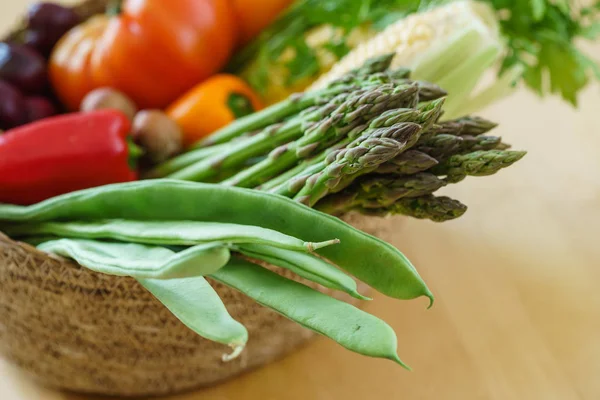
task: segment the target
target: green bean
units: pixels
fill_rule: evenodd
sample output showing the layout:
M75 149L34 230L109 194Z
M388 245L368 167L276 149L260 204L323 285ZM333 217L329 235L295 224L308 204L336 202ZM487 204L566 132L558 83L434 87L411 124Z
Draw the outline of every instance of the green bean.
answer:
M137 281L150 292L186 326L204 338L230 346L234 349L232 354L222 356L225 361L238 357L248 340L248 333L245 327L231 317L218 295L206 280L201 276L172 279L141 279L145 272L136 275ZM129 275L132 265L137 265L146 270L153 271L166 270L165 263L172 263L174 271L185 271L194 258L187 257L195 252L190 248L188 254L177 253L165 248L126 244L85 241L71 241L70 246L65 246L67 239L38 246L41 250L54 252L56 249L61 255L74 259L86 267L96 271L118 275ZM126 266L120 271L119 264Z
M218 185L168 180L150 180L130 183L109 185L59 196L32 206L0 205L0 221L38 222L57 220L88 220L110 218L119 218L139 220L188 220L214 222L225 222L260 226L312 241L319 241L338 237L342 244L321 249L318 253L377 290L389 296L402 299L411 299L425 295L433 300L432 295L412 265L401 252L389 244L356 229L336 218L311 209L281 196L253 190ZM0 230L5 228L0 222Z
M332 339L349 350L368 356L390 359L407 368L397 355L397 338L392 328L383 321L353 306L325 295L306 286L285 278L249 262L233 257L226 267L209 276L251 297L259 303L312 330Z
M33 235L53 235L63 237L91 239L108 239L136 243L162 245L193 245L210 242L244 243L253 243L264 244L287 249L301 251L313 251L325 246L338 243L336 239L317 243L305 242L299 239L271 230L255 226L221 223L186 221L140 221L118 220L102 220L87 222L47 222L35 224L19 224L6 227L6 233L14 237Z
M248 333L245 327L230 316L219 296L203 276L196 277L164 280L150 279L138 279L139 283L151 293L175 316L185 325L200 336L216 342L225 344L233 348L233 353L229 355L223 355L223 360L228 361L238 356L243 350L248 339Z
M308 254L290 250L274 248L270 246L251 244L241 244L233 248L242 254L254 259L263 261L279 267L287 269L304 278L319 284L330 289L342 291L360 300L372 300L358 293L356 281L326 261L318 257Z
M82 265L94 271L106 274L120 276L128 276L138 279L171 279L201 276L215 272L222 267L226 265L230 257L229 249L222 243L217 242L197 245L176 253L166 248L127 243L116 243L79 239L61 239L46 242L37 246L40 250L73 259Z

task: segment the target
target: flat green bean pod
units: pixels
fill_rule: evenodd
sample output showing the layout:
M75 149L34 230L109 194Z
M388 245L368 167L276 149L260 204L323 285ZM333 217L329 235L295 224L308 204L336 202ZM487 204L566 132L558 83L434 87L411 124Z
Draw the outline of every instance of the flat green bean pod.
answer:
M186 326L204 338L230 346L234 349L232 354L223 356L224 361L233 359L241 353L248 339L248 333L245 327L231 317L218 295L207 281L201 276L171 279L142 279L137 277L138 282L150 292ZM132 265L138 265L147 270L157 271L168 269L162 266L165 261L173 263L175 271L184 271L195 257L189 257L195 252L190 249L188 255L174 252L165 248L126 244L85 241L70 241L71 246L65 246L66 240L59 240L38 246L43 251L58 250L61 255L74 259L89 269L119 275L129 275ZM127 267L119 272L118 261ZM217 244L212 248L219 248Z
M264 261L276 266L287 269L304 278L319 284L330 289L342 291L360 300L372 300L358 293L356 281L328 262L316 256L296 251L275 248L270 246L251 244L240 244L234 248L242 254L254 259Z
M226 309L222 301L216 292L203 276L196 277L164 280L148 279L138 279L138 282L150 292L186 326L204 338L233 347L233 354L223 356L223 361L228 361L237 357L243 350L248 339L248 332L242 324L232 318Z
M128 276L138 279L175 279L207 275L216 271L226 265L230 257L230 253L228 247L218 242L202 244L188 248L176 253L166 248L129 243L117 243L80 239L60 239L43 243L37 246L40 250L73 259L83 266L100 273L119 276Z
M320 249L318 253L382 293L395 298L408 299L425 296L433 300L433 296L407 258L392 245L356 229L335 217L316 211L284 197L254 190L217 185L170 180L150 180L122 184L108 185L67 194L30 206L0 205L0 231L6 227L1 221L32 222L106 219L155 220L221 222L260 226L315 242L337 238L341 240L340 245Z
M338 243L337 239L318 243L305 242L299 239L272 230L254 226L225 223L186 221L140 221L118 220L101 220L88 222L47 222L28 224L19 224L7 227L6 233L15 237L33 235L50 235L62 237L94 239L107 239L137 243L161 245L194 245L202 243L220 242L235 243L258 243L298 251L313 251L322 247Z
M332 339L349 350L368 356L390 359L407 368L397 355L397 338L392 328L383 321L353 306L325 295L306 286L278 275L254 264L234 257L226 266L209 276L245 294L265 306L308 328Z

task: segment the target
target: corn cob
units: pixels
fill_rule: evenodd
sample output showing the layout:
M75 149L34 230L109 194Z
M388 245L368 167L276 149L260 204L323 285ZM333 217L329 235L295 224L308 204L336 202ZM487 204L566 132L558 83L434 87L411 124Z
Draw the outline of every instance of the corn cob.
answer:
M412 78L437 83L449 92L445 118L460 116L467 106L471 112L475 107L468 100L484 73L499 60L503 47L500 40L499 27L493 10L484 3L472 1L457 1L446 5L411 15L391 25L374 37L360 44L332 67L330 71L320 76L307 90L312 90L326 86L330 82L337 79L345 73L363 64L365 60L378 55L395 52L392 68L401 66L413 69ZM503 96L511 92L502 91ZM496 92L500 92L499 88L494 87ZM509 86L512 81L504 83Z

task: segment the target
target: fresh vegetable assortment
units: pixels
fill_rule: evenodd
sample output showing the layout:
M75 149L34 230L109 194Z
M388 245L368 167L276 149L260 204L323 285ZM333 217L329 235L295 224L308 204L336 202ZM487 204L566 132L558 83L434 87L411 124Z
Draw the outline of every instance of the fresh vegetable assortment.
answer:
M234 122L200 142L196 148L159 166L151 172L151 176L205 182L218 182L223 185L247 187L278 194L336 215L354 211L377 215L400 214L440 221L454 219L464 214L466 207L459 201L432 195L446 185L460 182L467 176L491 175L521 159L525 153L511 150L500 138L487 134L497 125L482 118L468 116L451 120L442 120L446 92L436 85L410 79L407 69L388 69L393 59L393 54L373 59L322 89L295 96Z
M39 244L40 248L56 250L60 254L67 255L100 272L135 277L192 329L207 338L242 349L248 333L229 317L217 296L205 285L199 270L190 264L190 258L204 261L202 271L212 271L209 276L248 295L306 326L334 339L347 348L363 354L397 360L395 335L387 324L351 306L241 260L236 254L227 262L226 249L297 271L307 278L360 296L348 278L316 255L321 256L389 296L406 299L432 295L409 261L393 246L355 229L338 219L318 212L285 198L257 191L216 185L167 180L148 181L109 185L63 195L28 207L0 204L0 228L13 237ZM173 253L170 248L183 245L187 254ZM293 298L302 300L302 307L296 307ZM206 296L195 295L196 290L207 291ZM197 207L204 202L212 207ZM200 307L194 299L207 304ZM344 324L349 317L353 324ZM166 279L173 275L183 278Z
M354 211L370 217L398 214L440 222L463 216L466 205L436 192L469 176L489 176L517 162L525 155L490 133L497 124L471 114L511 92L519 79L541 94L546 91L544 74L550 76L549 90L574 103L592 71L599 75L597 65L574 46L574 38L597 36L599 5L569 9L570 2L452 1L263 0L124 0L111 2L105 13L85 19L70 9L46 2L32 6L19 34L0 44L0 131L0 184L0 212L0 230L47 252L68 257L99 273L134 277L188 327L207 339L231 346L234 351L223 360L237 358L249 339L245 327L231 317L208 280L215 280L360 354L399 361L394 331L382 321L354 307L278 275L258 265L264 263L283 268L320 285L367 301L357 290L356 278L393 299L434 298L408 259L395 247L349 226L338 217ZM483 74L495 67L501 74L489 87L478 89Z

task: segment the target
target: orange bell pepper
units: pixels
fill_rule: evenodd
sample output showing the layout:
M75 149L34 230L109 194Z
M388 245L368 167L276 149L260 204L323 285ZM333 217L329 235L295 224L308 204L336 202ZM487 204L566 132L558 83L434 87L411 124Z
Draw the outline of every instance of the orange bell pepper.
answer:
M68 32L55 47L50 58L50 79L60 99L71 109L77 109L82 99L89 90L107 86L120 90L133 99L140 108L164 108L196 84L206 79L221 69L228 60L235 46L237 38L237 30L234 12L228 0L123 0L121 14L110 18L105 16L94 18Z
M253 39L263 30L267 27L288 7L295 1L293 0L230 0L237 18L240 35L240 45L246 44Z
M227 125L236 119L262 109L263 105L259 98L251 88L242 80L234 75L224 74L218 74L193 88L170 106L166 111L168 116L177 122L183 132L184 138L184 145L187 147L217 130Z

